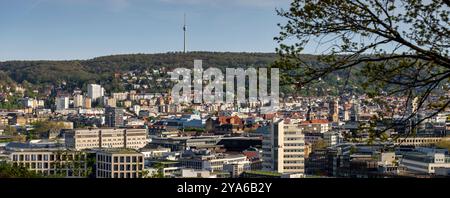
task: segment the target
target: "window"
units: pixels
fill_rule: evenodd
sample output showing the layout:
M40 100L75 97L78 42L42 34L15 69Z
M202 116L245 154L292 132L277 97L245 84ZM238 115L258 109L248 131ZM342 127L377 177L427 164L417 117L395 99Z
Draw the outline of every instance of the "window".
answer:
M114 157L114 163L118 163L118 157L116 157L118 156Z

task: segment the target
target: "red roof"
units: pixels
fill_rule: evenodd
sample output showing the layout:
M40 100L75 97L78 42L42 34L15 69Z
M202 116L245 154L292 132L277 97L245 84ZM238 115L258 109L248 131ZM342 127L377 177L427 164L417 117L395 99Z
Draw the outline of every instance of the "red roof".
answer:
M327 124L329 123L328 120L320 119L313 119L315 120L305 121L301 122L301 124L306 124L304 125L309 124Z
M240 124L242 123L241 119L237 116L220 116L218 119L218 121L220 125L227 124L236 124L234 125Z

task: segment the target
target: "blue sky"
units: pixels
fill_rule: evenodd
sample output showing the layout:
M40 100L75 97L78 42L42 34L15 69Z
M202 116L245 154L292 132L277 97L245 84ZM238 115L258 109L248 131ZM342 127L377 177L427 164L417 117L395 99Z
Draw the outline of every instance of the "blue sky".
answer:
M181 51L183 47L183 34L182 30L183 14L187 13L188 27L188 51L222 51L245 52L273 52L277 45L273 38L280 31L276 24L284 20L275 14L275 8L287 8L290 0L0 0L0 61L11 60L53 60L86 59L105 55L135 53L156 53L174 51Z

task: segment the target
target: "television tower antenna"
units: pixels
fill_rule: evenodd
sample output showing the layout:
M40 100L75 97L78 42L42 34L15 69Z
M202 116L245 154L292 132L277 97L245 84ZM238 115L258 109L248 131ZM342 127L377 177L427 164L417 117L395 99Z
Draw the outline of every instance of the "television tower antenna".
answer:
M186 22L186 13L184 13L184 24L183 26L184 38L183 53L186 53L186 33L187 29Z

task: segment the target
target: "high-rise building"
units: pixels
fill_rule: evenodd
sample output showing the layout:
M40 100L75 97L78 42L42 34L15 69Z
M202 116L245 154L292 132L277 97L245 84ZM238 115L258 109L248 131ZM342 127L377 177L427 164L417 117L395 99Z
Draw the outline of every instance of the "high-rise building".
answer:
M74 108L84 107L83 106L83 104L84 100L83 95L78 94L74 96L74 101L73 99L74 103Z
M281 119L277 120L274 120L270 127L270 132L268 132L264 135L263 144L263 170L273 171L281 173L304 173L304 152L305 146L304 139L304 135L301 130L297 125L289 123L285 123L285 120Z
M360 105L359 99L354 97L353 95L352 102L351 114L350 118L351 116L351 121L355 121L353 122L359 121Z
M91 109L92 101L90 97L85 97L84 100L84 106L82 106L86 109Z
M68 109L69 107L69 97L65 96L58 96L60 97L56 97L55 100L56 110L61 110Z
M122 108L110 107L106 107L105 110L105 125L109 127L121 127L124 125L123 114L124 116L124 111Z
M96 100L104 96L104 90L102 86L97 84L89 84L88 87L88 97L89 97L93 100L95 101Z

